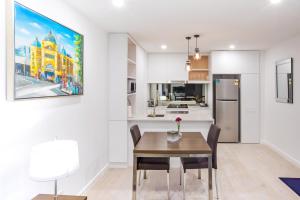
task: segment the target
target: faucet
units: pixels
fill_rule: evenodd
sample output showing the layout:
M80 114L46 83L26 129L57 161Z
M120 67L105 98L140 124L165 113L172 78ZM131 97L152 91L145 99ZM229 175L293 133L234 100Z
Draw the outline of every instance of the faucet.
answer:
M152 115L151 113L152 117L155 117L156 115L156 105L155 100L150 100L148 101L149 105L151 105L152 108L153 106L152 113Z
M156 115L156 107L155 102L154 100L153 109L153 113L152 114L154 118Z
M151 98L149 102L152 107L153 104L152 117L156 117L156 107L158 103L158 96L159 96L157 88L157 84L154 84L154 91L151 91L154 93L151 95L153 98L152 100Z

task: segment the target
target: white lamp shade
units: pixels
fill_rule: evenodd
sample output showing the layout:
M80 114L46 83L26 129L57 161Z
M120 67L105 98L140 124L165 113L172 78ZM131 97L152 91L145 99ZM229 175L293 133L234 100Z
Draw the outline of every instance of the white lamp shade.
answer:
M48 142L37 145L33 147L31 152L30 159L30 165L29 172L32 179L39 181L49 181L56 180L60 179L69 175L79 168L79 160L78 145L76 141L68 140L56 140L54 141Z

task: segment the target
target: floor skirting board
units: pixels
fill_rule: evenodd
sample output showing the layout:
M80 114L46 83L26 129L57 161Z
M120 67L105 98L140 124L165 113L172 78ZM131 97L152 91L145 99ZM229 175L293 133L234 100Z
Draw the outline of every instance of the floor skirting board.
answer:
M294 165L298 167L299 169L300 167L300 161L297 160L285 152L280 149L280 148L273 144L265 140L262 140L261 144L263 144L267 146L277 153L282 157L293 164Z
M92 187L96 179L106 171L109 166L110 165L106 164L91 180L86 184L78 194L79 195L85 195L86 191L91 187Z

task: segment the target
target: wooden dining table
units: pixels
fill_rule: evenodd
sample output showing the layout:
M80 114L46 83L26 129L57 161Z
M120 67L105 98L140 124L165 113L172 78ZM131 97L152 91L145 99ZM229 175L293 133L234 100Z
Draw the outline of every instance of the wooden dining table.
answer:
M180 140L174 143L167 142L167 132L145 132L138 143L135 147L133 151L133 171L132 194L132 200L136 200L137 192L137 158L140 157L208 157L208 199L211 200L213 199L212 184L212 151L201 133L202 132L184 132Z

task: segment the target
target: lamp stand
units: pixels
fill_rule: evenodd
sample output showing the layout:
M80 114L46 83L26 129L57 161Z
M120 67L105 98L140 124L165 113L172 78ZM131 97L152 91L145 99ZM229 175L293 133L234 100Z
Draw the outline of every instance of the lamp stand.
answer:
M57 189L57 180L55 180L54 185L54 200L58 200Z

